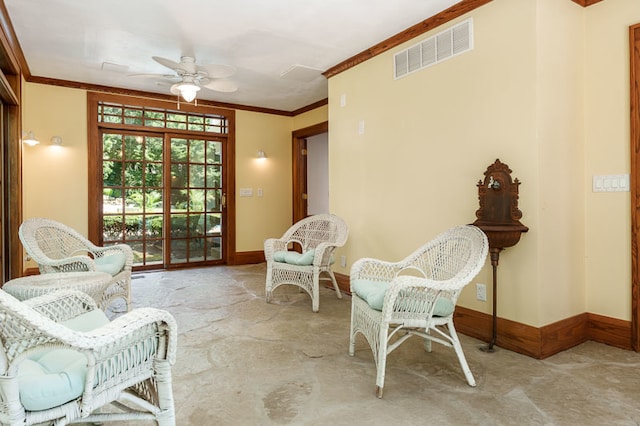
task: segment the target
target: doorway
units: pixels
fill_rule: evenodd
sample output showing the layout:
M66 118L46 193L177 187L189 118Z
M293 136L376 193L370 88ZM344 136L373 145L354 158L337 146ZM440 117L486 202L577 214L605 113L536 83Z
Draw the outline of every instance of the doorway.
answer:
M320 213L324 210L328 211L328 121L316 125L297 130L292 133L292 156L293 181L292 190L293 203L292 224L310 215ZM312 201L308 198L312 196Z
M312 215L325 213L329 213L329 193L328 170L328 132L315 135L307 138L307 193L307 215Z

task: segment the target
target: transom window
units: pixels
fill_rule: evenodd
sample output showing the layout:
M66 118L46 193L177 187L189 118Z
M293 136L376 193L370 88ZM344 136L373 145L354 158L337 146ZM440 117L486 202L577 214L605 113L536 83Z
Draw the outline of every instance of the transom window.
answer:
M173 130L180 130L220 134L224 134L228 133L228 121L226 117L199 113L189 112L168 111L163 109L133 106L103 102L98 102L98 122L116 124L121 124L156 128L154 129L163 128Z

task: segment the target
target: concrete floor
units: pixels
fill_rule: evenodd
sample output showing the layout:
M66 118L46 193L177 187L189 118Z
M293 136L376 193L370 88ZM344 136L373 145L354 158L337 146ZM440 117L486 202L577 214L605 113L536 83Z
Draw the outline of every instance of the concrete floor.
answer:
M434 344L433 353L425 353L419 339L410 340L388 357L384 399L375 398L375 368L371 351L363 337L359 335L355 357L348 356L350 298L337 299L331 290L321 289L320 313L312 313L310 298L293 287L281 287L274 292L274 303L266 304L264 297L265 264L234 267L218 267L137 274L132 281L134 307L151 306L164 309L175 315L179 328L179 350L173 372L177 425L186 425L585 425L640 425L640 354L590 342L543 360L537 360L500 348L491 354L478 349L486 343L461 335L467 360L478 384L474 389L467 385L453 350Z

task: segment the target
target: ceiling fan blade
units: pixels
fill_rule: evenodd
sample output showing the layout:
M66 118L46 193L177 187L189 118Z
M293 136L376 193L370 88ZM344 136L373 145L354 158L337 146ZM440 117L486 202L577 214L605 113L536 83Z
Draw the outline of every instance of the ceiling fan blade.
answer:
M173 74L169 74L149 73L140 73L138 74L130 74L127 76L132 77L140 77L147 78L145 77L154 78L162 78L175 79L180 77Z
M198 70L204 71L209 78L226 78L232 76L236 71L234 67L228 65L218 64L209 64L207 65L198 66Z
M168 68L178 71L188 72L188 71L184 66L183 64L164 58L156 56L152 56L153 61L154 60L160 64Z
M206 84L203 84L202 87L215 91L228 93L237 91L238 89L237 85L233 82L229 80L220 79L218 80L214 80Z

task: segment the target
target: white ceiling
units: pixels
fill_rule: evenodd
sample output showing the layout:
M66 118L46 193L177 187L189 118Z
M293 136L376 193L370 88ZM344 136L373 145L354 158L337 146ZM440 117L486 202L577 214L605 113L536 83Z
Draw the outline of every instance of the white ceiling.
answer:
M305 107L327 97L327 82L321 72L406 29L456 4L459 0L110 0L4 0L32 76L50 78L165 94L169 94L169 87L158 85L157 79L129 76L138 73L172 73L151 59L153 55L179 62L181 56L195 56L197 64L226 64L235 67L236 73L230 78L240 87L235 93L222 93L201 89L197 98L228 103L289 111ZM304 73L307 81L281 75L295 65L312 68L311 73Z

